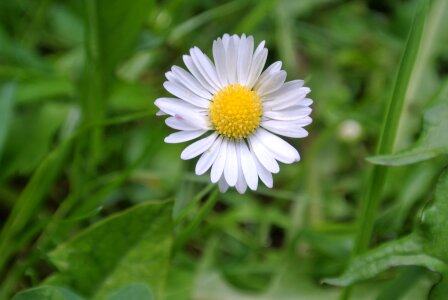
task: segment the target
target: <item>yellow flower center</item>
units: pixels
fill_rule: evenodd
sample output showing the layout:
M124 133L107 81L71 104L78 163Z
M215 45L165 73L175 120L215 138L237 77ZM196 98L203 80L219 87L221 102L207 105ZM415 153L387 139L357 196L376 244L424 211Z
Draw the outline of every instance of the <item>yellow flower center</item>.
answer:
M209 110L209 117L216 131L220 134L228 138L239 139L245 138L252 134L259 125L261 121L262 109L262 104L257 93L247 87L237 84L227 86L215 94L214 95Z

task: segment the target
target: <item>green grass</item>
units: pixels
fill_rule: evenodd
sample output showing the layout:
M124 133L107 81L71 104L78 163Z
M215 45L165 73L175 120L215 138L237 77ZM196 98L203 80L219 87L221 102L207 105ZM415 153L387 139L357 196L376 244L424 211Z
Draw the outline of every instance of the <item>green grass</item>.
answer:
M190 1L48 0L6 0L0 2L0 283L0 299L224 299L381 299L444 299L447 290L448 238L445 222L448 216L447 180L448 60L448 6L446 0L380 1L361 0L243 1L194 0ZM199 177L194 174L195 161L182 161L179 156L185 144L167 144L162 141L171 131L156 114L155 98L169 96L163 88L164 74L175 64L183 66L182 55L195 45L211 56L213 40L225 33L251 34L257 43L265 40L269 49L268 64L281 59L289 80L305 79L314 101L309 138L288 141L300 151L302 162L281 166L281 171L274 176L274 189L263 188L241 195L231 190L221 195L206 175Z

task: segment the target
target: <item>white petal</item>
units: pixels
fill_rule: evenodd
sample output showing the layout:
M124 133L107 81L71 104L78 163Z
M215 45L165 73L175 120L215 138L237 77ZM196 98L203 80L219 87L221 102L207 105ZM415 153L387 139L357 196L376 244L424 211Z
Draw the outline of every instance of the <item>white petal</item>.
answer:
M185 110L186 110L197 113L198 112L205 112L206 110L190 104L180 99L176 98L157 98L154 103L157 107L162 111L167 114L173 116L180 111Z
M303 89L308 89L309 91L309 88L303 88L304 81L302 80L294 80L286 82L285 82L282 87L278 90L274 92L268 94L263 97L265 99L271 99L288 97L289 99L291 94L294 96L294 95L302 93Z
M253 36L250 36L246 38L244 34L240 41L238 52L237 78L238 82L242 85L246 85L247 82L253 55L254 45Z
M199 140L193 143L184 149L181 154L181 159L182 159L186 160L191 159L201 154L209 149L212 145L216 139L218 135L215 131L214 133L207 137Z
M261 125L263 127L274 133L288 137L297 138L302 138L308 136L308 132L304 129L301 127L307 125L311 123L311 118L307 117L310 121L308 123L304 123L304 125L299 125L301 124L294 123L287 121L267 120L262 122Z
M218 182L218 186L221 193L223 193L227 191L229 187L229 186L226 181L224 177L224 175L222 176L221 177Z
M160 116L169 115L161 110L159 110L156 114L156 116Z
M195 48L190 49L190 54L196 66L203 76L208 82L212 86L218 90L222 89L223 87L220 82L217 76L216 69L211 60L197 47L193 47Z
M239 174L240 177L244 175L245 180L247 184L252 190L256 190L258 185L258 177L256 165L252 156L252 154L249 150L245 142L241 141L238 145L242 171L242 174Z
M193 76L186 71L184 69L184 72L190 76L192 77L190 78L183 78L180 76L187 76L184 74L176 74L175 72L171 71L165 73L165 76L168 80L169 81L181 86L186 89L198 96L205 99L210 100L212 97L210 93L201 86ZM196 87L193 82L196 82L199 86L200 87Z
M220 152L220 149L223 138L220 136L214 141L213 145L202 154L197 163L195 169L195 171L197 175L201 175L205 173L212 165Z
M294 91L288 93L284 93L281 95L274 95L275 93L264 96L264 98L272 97L268 100L263 100L263 104L266 109L278 110L288 108L295 105L299 105L303 107L309 106L313 101L304 97L310 92L310 88L301 88ZM283 88L283 87L279 89L281 90ZM273 95L275 96L268 96Z
M279 166L275 159L274 158L272 153L268 150L266 148L258 139L254 138L254 134L248 138L250 147L252 154L253 152L260 162L269 172L274 173L278 173L279 171Z
M177 83L170 81L166 81L163 85L168 92L181 99L182 99L191 104L202 108L208 108L210 105L210 101L197 95L188 89L181 85Z
M188 69L203 87L212 94L214 94L219 90L209 84L195 64L192 58L188 55L183 55L183 60Z
M286 121L278 120L266 119L261 122L261 125L266 124L269 126L275 127L284 128L288 126L293 128L300 127L304 127L312 123L312 118L308 116L304 116L302 117L292 121Z
M209 122L205 114L205 111L179 99L173 98L160 98L155 101L155 105L161 109L164 112L179 119L184 121L190 125L198 128L205 129L209 129L210 127Z
M300 119L309 115L312 111L312 109L308 107L304 107L297 105L286 109L274 111L264 111L262 116L277 120L295 120Z
M237 62L238 54L239 38L234 38L234 36L233 36L229 38L228 45L226 48L226 60L227 74L228 84L235 84L237 81Z
M239 168L238 171L238 178L237 182L235 186L236 190L241 194L245 193L245 192L247 189L247 184L243 174L240 161L238 163Z
M185 86L191 90L198 95L206 99L210 99L213 97L212 96L208 90L204 89L204 87L200 84L198 80L188 72L182 68L177 66L173 66L172 69L173 74L178 78L178 80L182 82L184 86Z
M305 98L306 94L300 94L302 95L297 95L297 97L289 98L277 98L273 100L263 101L263 106L265 110L278 110L289 109L294 106L307 107L311 104L312 104L312 100L307 98Z
M177 117L170 117L166 119L165 120L166 125L170 127L171 128L178 130L187 130L185 131L194 130L202 129L188 123L184 120Z
M227 64L224 45L221 39L219 37L213 44L213 55L216 68L216 71L222 85L222 86L226 86L228 83L227 75L226 62Z
M230 35L226 33L226 34L223 35L222 40L223 44L225 48L226 50L229 44L230 39Z
M285 141L277 136L261 128L259 128L255 134L255 138L262 142L264 145L274 156L278 161L288 164L299 161L300 160L300 156L298 152L295 148Z
M272 188L273 186L273 179L272 175L259 161L253 153L252 153L257 170L258 175L263 183L269 188Z
M260 82L264 80L266 76L270 76L275 73L279 71L280 71L282 64L280 61L277 61L270 65L260 76L257 81L255 86L257 86Z
M231 186L235 186L236 183L238 178L238 162L235 143L235 142L231 140L227 142L226 164L225 162L224 175L226 180L230 187Z
M258 95L263 96L269 93L271 93L281 88L285 80L287 75L285 71L278 71L274 73L269 75L268 75L262 80L256 85L255 90L258 94Z
M166 137L164 141L167 143L179 143L187 141L192 140L204 134L208 130L196 130L194 131L181 131L173 133Z
M219 179L223 173L226 161L227 145L227 140L223 138L222 144L221 142L219 153L217 157L213 163L211 173L211 182L216 183Z
M262 71L266 61L268 53L268 50L264 48L265 41L264 43L264 41L259 44L254 54L249 73L248 78L246 85L250 88L252 88L257 81Z
M309 105L313 104L313 100L309 98L305 98L304 100L300 102L300 105L307 106L311 106Z

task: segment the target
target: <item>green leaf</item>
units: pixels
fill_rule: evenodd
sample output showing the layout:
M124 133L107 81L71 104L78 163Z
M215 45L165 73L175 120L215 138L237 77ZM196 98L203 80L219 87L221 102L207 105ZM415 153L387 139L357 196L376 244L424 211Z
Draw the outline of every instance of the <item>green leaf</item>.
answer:
M156 299L160 299L168 271L172 241L171 202L164 202L160 203L147 203L132 208L124 212L115 215L97 223L70 241L61 245L49 255L51 260L60 272L48 279L48 283L71 287L89 299L103 299L112 292L128 284L140 282L150 285Z
M100 104L105 101L104 97L110 92L110 84L115 72L116 67L129 52L135 41L139 32L153 5L153 0L139 0L126 2L119 0L85 0L85 23L86 41L85 45L86 59L84 78L83 78L87 88L86 92L89 97L86 104L91 109L96 108L95 103L89 104L88 101L92 101ZM100 98L94 98L97 96L103 96Z
M33 219L45 199L45 197L54 183L61 169L69 150L70 144L64 144L54 150L46 157L35 172L15 203L14 207L0 233L0 272L4 265L8 260L17 246L15 244L17 237Z
M136 40L138 34L148 15L153 5L154 0L137 0L125 2L121 0L100 0L92 1L88 0L88 5L95 6L93 11L94 15L88 15L88 18L92 18L88 24L90 26L96 26L96 28L88 28L96 31L97 36L93 37L98 39L96 42L100 52L100 59L105 68L106 73L113 73L116 66L129 52Z
M440 155L444 155L448 154L448 80L437 97L436 103L425 112L423 119L423 126L422 131L416 143L410 148L396 154L390 155L381 155L368 158L368 161L376 164L385 165L406 165L430 159Z
M290 300L300 299L315 300L325 299L330 300L337 299L338 291L331 289L326 289L313 282L298 266L299 261L295 259L294 263L290 261L280 266L279 270L266 292L257 294L251 293L237 289L233 287L225 281L217 270L210 269L202 270L199 275L196 281L196 285L193 299L203 299L224 300L228 299L239 300L271 300L275 299Z
M386 243L355 258L352 261L342 275L336 278L325 279L323 282L328 284L340 286L346 286L373 277L386 270L392 267L400 266L417 265L424 266L432 270L442 270L445 266L444 262L423 253L423 239L417 235L411 235L401 239Z
M0 158L2 153L4 143L7 136L13 113L13 108L15 92L15 83L8 83L0 87Z
M219 17L223 17L231 14L236 12L248 4L244 1L232 1L226 3L219 6L216 6L209 10L203 12L191 18L172 29L170 34L168 37L168 41L175 42L179 40L186 35L194 31L210 22Z
M2 166L0 173L2 177L7 177L16 173L25 174L31 173L38 166L48 153L54 140L56 134L68 116L69 106L65 104L47 103L36 109L21 112L17 111L12 119L10 131L7 138L4 149L1 162Z
M448 264L448 229L447 225L448 209L448 170L445 170L443 174L440 177L436 189L433 204L424 210L422 215L421 222L418 231L421 236L425 238L425 252L438 258L443 260Z
M46 285L20 292L13 297L12 300L82 300L85 299L77 295L73 292L65 288L54 286Z
M422 0L418 8L414 20L398 70L394 86L392 95L388 102L376 153L380 155L392 154L398 131L399 123L403 108L412 73L416 64L426 21L428 16L429 4L429 0ZM369 175L367 185L363 190L362 200L360 210L359 227L355 239L355 244L353 253L355 256L364 252L368 249L375 221L378 208L381 201L384 187L386 182L388 169L383 166L374 165Z
M311 272L312 266L309 261L303 260L295 255L286 255L281 261L277 261L272 280L267 284L261 292L248 291L239 289L229 284L218 270L222 265L222 261L215 256L218 239L212 239L209 242L202 257L202 261L199 268L193 289L193 294L191 298L195 299L222 300L232 299L233 300L271 300L275 299L290 300L302 299L313 300L318 300L323 299L330 300L337 299L338 295L338 291L334 289L329 289L318 284L308 276ZM258 262L262 264L265 262Z
M116 67L129 52L153 4L152 0L123 1L119 0L84 0L85 14L85 66L82 80L81 97L86 124L96 123L103 120L115 73ZM102 155L102 128L97 128L90 133L89 141L84 141L84 147L90 148L89 165L94 170Z
M386 286L378 296L375 300L386 300L407 299L402 297L409 295L410 291L409 287L418 287L417 285L419 280L427 275L428 272L422 267L410 266L412 267L405 267L401 268L400 273L396 278L388 282ZM415 297L416 300L421 298Z
M20 104L30 104L55 98L66 98L71 97L75 94L74 90L74 86L72 82L67 78L54 76L49 76L47 75L43 77L32 77L31 79L22 81L18 87L17 92L17 102Z
M330 284L344 286L373 277L382 272L392 267L413 265L424 266L430 270L440 272L442 276L446 276L448 268L448 228L446 225L446 219L448 215L448 169L440 177L436 190L433 204L426 208L423 212L421 222L417 227L414 233L404 238L386 243L353 259L343 274L337 278L325 279L324 282ZM442 286L446 283L442 280Z
M431 291L430 290L429 300L446 300L446 296L448 295L448 272L446 272L442 274L442 276L441 281L433 287Z
M134 283L136 284L131 284L119 289L118 291L114 293L109 297L108 296L108 300L128 300L137 299L152 300L153 298L152 293L148 286L146 284L138 283Z

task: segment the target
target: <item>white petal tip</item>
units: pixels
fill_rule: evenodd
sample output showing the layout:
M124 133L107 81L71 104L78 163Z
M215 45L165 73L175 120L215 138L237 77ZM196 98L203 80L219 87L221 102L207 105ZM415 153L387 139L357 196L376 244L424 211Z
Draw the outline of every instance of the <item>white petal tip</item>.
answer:
M176 143L172 140L171 136L167 136L166 138L165 136L164 142L167 143Z

